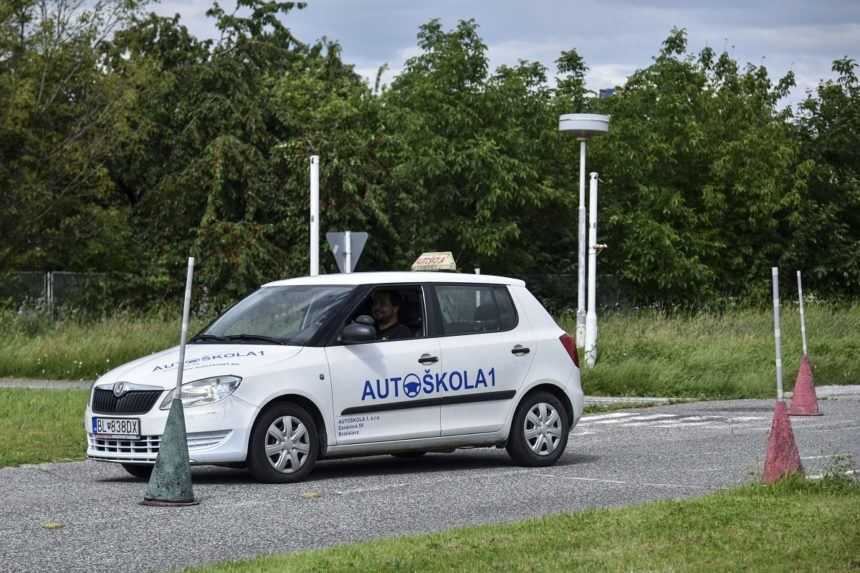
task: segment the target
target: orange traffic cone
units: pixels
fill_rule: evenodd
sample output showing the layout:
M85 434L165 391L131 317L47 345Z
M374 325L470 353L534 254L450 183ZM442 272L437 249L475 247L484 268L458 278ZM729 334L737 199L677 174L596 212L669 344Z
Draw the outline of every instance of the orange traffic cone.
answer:
M775 406L773 419L768 441L767 455L762 480L764 484L771 484L786 476L803 472L798 450L784 401L777 401Z
M804 354L797 374L792 398L788 410L788 414L792 416L813 416L822 414L819 409L808 355Z

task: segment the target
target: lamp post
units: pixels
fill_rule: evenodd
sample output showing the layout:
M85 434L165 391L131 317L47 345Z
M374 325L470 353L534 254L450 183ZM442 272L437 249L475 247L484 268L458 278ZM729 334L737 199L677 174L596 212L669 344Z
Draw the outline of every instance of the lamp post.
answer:
M310 236L309 258L310 262L310 268L309 272L310 276L315 276L319 275L319 156L313 154L310 158L310 214L309 218Z
M577 298L576 341L577 346L583 346L585 342L586 326L586 232L585 191L587 142L591 137L608 132L610 116L594 114L564 114L559 117L559 131L572 133L580 142L579 195L578 220L578 275Z

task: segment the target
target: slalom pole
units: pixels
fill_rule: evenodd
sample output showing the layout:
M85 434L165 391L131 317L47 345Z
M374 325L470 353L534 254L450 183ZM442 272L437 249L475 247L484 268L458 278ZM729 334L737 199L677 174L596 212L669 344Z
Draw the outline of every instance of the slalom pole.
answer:
M809 416L822 415L817 399L810 360L809 361L807 338L805 323L805 313L803 296L801 271L797 270L797 279L802 341L803 354L795 380L792 397L788 409L789 416Z
M185 358L185 352L190 310L191 289L193 280L194 258L189 256L183 308L176 386L164 431L161 438L155 465L149 481L142 505L166 507L197 505L193 492L184 411L181 397Z
M778 276L778 267L772 267L772 286L773 306L774 328L776 372L777 396L777 401L784 402L782 374L781 330L780 310Z
M802 343L803 355L807 357L808 353L807 337L805 323L805 315L802 285L801 270L796 270L797 277L798 295L801 327Z
M777 399L768 440L766 459L762 479L763 483L771 484L789 475L802 472L801 462L784 399L782 380L782 361L778 274L778 267L772 267L774 329L777 391Z

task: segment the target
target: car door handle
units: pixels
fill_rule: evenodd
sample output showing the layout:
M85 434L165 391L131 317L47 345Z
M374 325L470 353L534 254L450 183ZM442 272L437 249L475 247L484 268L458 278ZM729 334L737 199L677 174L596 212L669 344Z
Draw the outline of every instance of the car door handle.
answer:
M437 356L433 356L425 353L418 360L418 362L424 365L437 363L439 359Z
M512 354L519 356L528 354L531 350L527 347L524 347L518 344L519 345L514 346L512 350L511 351Z

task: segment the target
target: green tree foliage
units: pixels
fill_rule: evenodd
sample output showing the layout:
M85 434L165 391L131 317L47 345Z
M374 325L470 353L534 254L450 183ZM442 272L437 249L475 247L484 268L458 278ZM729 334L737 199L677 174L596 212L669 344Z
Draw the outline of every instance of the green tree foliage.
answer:
M0 210L0 269L41 267L104 270L122 266L130 237L125 210L112 199L113 184L103 165L115 146L110 127L114 113L125 103L113 77L103 75L98 68L98 49L116 29L121 28L140 5L132 0L99 0L93 4L77 0L13 0L0 5L0 188L3 192L4 209Z
M417 41L423 53L407 61L405 68L382 98L383 120L386 130L385 151L390 168L389 188L400 231L400 246L409 248L403 252L402 263L428 249L452 250L461 268L480 266L510 273L528 267L536 248L522 240L524 228L539 207L560 198L542 169L536 147L547 140L554 141L554 119L550 108L551 90L547 87L545 71L540 64L522 62L516 67L502 67L490 74L485 46L478 35L475 21L461 21L453 31L445 32L436 20L421 27Z
M766 282L770 266L780 262L797 222L794 214L805 189L808 166L800 161L799 144L792 131L789 111L776 108L794 82L790 74L773 85L764 67L748 65L743 71L725 52L718 56L708 47L696 55L687 53L685 31L674 30L651 66L632 74L619 95L600 101L600 109L612 115L610 134L593 142L595 165L605 181L603 219L610 246L605 259L611 269L647 293L678 302L694 301L720 294L744 294Z
M815 163L809 174L809 192L799 212L801 219L792 243L792 260L798 268L808 269L814 287L823 292L860 292L860 83L856 74L857 63L848 57L833 62L833 70L838 76L835 81L821 82L815 94L810 94L801 106L800 133L803 156Z
M387 88L371 87L342 58L339 43L326 39L304 44L287 27L302 3L265 0L239 0L228 9L215 2L208 12L221 35L217 40L197 40L179 20L148 14L137 0L6 0L0 8L0 270L98 270L127 272L128 296L149 301L179 292L186 256L198 257L198 279L208 299L222 305L270 279L307 273L308 156L320 155L322 230L367 230L372 235L359 269L404 269L424 250L453 250L461 268L517 275L575 273L579 142L556 129L561 113L595 112L612 114L611 132L589 144L589 169L601 172L601 239L609 244L600 270L619 276L644 301L700 302L717 296L750 294L764 289L773 263L807 269L817 291L832 293L860 293L860 187L858 183L858 81L853 60L836 61L837 80L824 82L801 105L797 119L781 102L793 84L792 74L773 82L764 66L741 66L725 53L688 53L686 32L673 29L651 64L633 74L610 98L598 99L586 86L587 64L574 48L560 53L553 83L542 64L526 61L492 70L475 21L464 21L447 30L435 19L418 29L418 53ZM323 269L336 268L323 249Z

